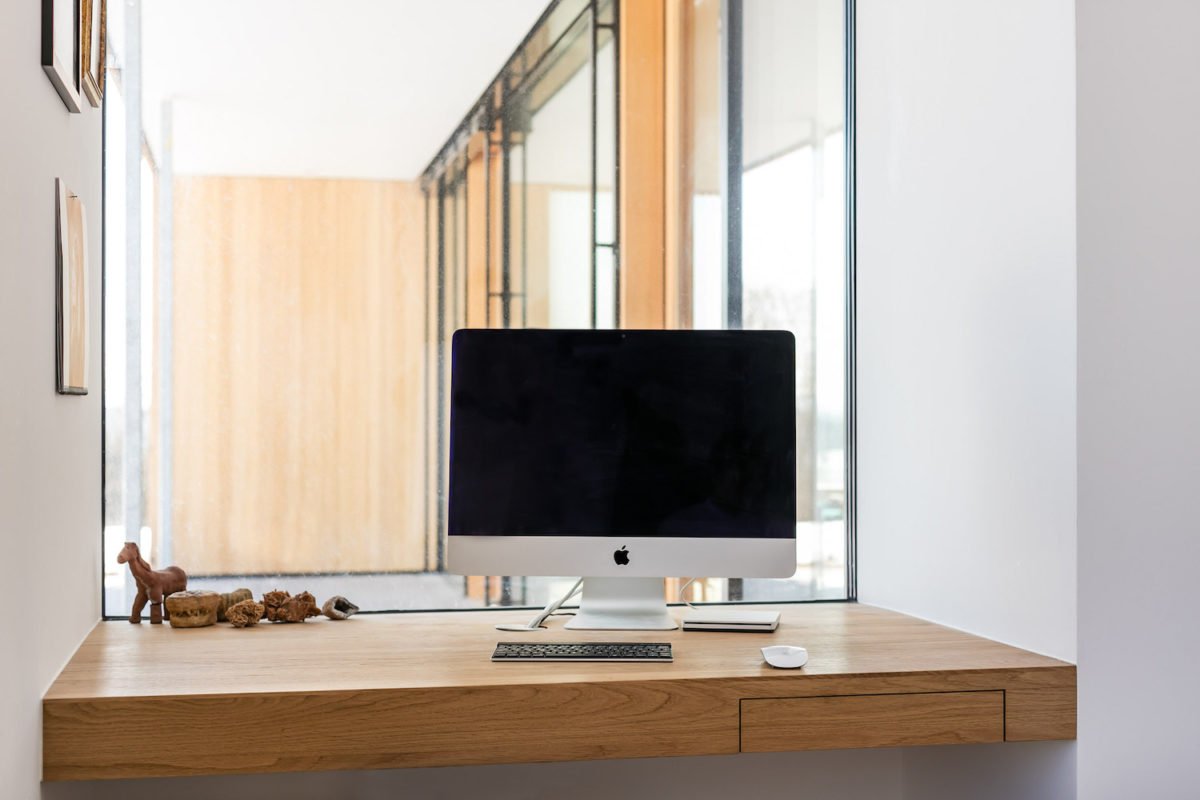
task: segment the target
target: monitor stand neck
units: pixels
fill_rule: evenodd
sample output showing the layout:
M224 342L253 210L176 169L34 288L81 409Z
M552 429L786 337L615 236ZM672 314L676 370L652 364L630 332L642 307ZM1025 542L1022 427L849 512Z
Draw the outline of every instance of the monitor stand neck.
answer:
M573 619L566 623L565 628L575 630L673 630L678 627L675 619L669 615L664 597L663 578L640 578L586 577L584 581L579 610Z

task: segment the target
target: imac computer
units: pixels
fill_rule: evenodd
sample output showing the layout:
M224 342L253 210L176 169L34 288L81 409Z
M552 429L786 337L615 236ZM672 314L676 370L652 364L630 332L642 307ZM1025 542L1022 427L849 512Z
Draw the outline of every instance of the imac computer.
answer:
M796 503L795 346L791 333L769 331L519 330L461 330L452 337L448 519L448 554L450 571L466 575L585 575L580 609L566 628L668 630L677 627L665 604L664 576L789 577L795 572Z

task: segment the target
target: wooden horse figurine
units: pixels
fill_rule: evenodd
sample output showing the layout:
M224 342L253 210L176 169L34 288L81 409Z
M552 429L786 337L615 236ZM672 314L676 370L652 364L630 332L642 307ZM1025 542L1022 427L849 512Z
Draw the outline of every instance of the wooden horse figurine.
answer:
M151 606L151 624L161 624L164 618L169 619L169 612L164 613L164 598L172 593L186 590L187 574L177 566L170 566L161 570L153 570L148 562L141 557L138 545L133 542L126 542L117 559L119 564L128 563L138 589L133 604L129 621L136 624L141 622L141 613L149 599Z

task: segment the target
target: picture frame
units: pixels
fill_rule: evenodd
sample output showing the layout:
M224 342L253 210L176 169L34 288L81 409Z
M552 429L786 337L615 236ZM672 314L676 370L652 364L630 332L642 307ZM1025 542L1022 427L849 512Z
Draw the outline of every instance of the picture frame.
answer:
M81 65L80 56L80 0L42 0L41 65L70 113L78 113L82 110L80 94Z
M92 106L99 108L103 101L105 82L105 75L107 8L107 0L79 0L81 7L81 84L85 95Z
M56 179L55 187L56 223L55 260L56 286L56 363L57 390L60 394L83 395L88 394L89 350L89 295L86 216L81 198L69 191L62 179Z

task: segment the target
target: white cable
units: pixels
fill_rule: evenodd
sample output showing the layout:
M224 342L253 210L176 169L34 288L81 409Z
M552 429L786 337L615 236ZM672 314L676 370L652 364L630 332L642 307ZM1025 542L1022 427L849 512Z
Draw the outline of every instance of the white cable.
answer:
M542 623L581 590L584 578L580 577L567 593L560 598L547 604L541 612L531 620L529 624L524 626L515 624L502 624L494 626L498 630L523 632L536 631L543 627Z
M683 599L684 592L697 578L693 577L688 579L679 589L677 595L677 602L682 603L695 612L696 609L691 604L691 603Z

